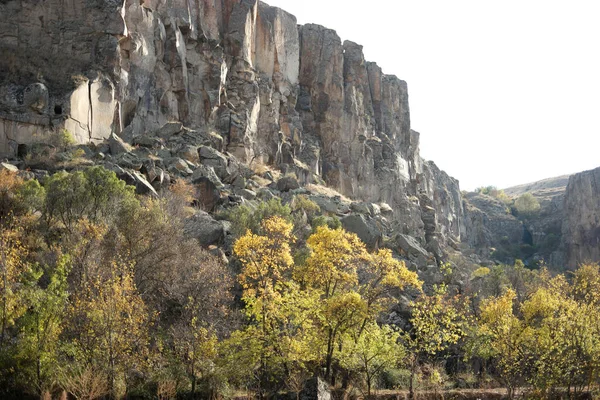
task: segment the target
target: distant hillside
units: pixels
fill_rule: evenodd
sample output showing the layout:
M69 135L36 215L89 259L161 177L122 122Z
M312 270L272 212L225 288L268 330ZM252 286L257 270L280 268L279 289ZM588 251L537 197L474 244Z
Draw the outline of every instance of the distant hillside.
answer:
M553 196L560 193L564 193L569 180L570 175L564 175L558 177L550 178L530 183L519 185L504 189L504 192L511 197L516 197L524 193L530 192L537 197L544 197Z

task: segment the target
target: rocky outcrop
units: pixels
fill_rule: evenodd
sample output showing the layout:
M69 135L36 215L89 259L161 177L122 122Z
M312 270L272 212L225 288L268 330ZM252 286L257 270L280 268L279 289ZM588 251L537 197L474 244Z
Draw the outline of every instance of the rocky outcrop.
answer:
M466 244L480 255L486 257L490 257L497 250L510 245L515 245L518 247L522 242L524 232L522 222L512 215L505 204L494 198L489 196L476 193L469 193L465 196L464 203L464 214L465 212L463 243ZM504 259L500 261L508 261Z
M463 233L463 211L458 182L419 156L419 133L411 130L407 83L394 76L385 75L375 63L365 61L361 45L348 41L343 42L334 31L317 25L298 26L294 15L256 0L109 0L72 0L68 5L61 0L32 1L10 0L0 2L0 51L13 56L0 60L0 154L17 155L29 142L42 141L53 133L66 128L78 143L98 141L111 137L111 163L143 173L154 188L169 182L169 175L191 178L203 187L199 202L205 209L212 210L221 200L218 180L230 185L237 177L238 164L264 162L276 166L303 185L322 181L347 197L369 203L390 205L387 219L396 233L414 237L418 245L439 260L446 246L459 242ZM239 187L227 196L235 202L255 197L251 188ZM368 226L373 247L380 243L378 227ZM132 151L128 144L152 151ZM199 171L200 165L215 172Z
M592 170L573 175L569 178L564 201L565 220L562 226L563 241L565 248L568 268L575 268L581 263L591 261L600 262L600 168Z

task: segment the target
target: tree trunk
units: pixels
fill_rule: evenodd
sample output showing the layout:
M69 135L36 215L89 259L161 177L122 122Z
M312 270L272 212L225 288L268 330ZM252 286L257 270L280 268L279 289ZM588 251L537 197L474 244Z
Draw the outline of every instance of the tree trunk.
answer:
M410 375L409 388L409 398L410 400L414 400L415 399L414 390L414 381L416 366L416 360L413 360L412 364L411 365Z
M333 351L333 331L330 327L328 337L327 351L326 362L326 368L325 375L324 379L329 382L331 379L331 370Z

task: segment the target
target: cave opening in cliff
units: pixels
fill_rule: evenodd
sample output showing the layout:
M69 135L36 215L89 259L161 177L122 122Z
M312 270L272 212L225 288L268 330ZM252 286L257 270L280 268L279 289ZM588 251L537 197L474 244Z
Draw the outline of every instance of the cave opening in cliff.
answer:
M531 232L524 226L523 229L523 233L522 240L523 244L533 246L533 236Z
M17 148L17 155L18 157L23 158L27 155L28 151L28 146L25 144L19 144Z

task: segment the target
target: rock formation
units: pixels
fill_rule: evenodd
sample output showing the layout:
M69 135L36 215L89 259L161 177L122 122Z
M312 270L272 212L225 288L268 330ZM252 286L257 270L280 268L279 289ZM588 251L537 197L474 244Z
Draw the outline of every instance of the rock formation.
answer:
M407 84L393 75L385 75L377 64L365 60L361 45L340 39L335 31L313 24L298 26L295 16L256 0L2 0L0 8L0 157L25 157L34 143L51 142L53 136L66 129L78 143L96 143L94 162L102 162L142 193L154 194L174 177L184 177L198 186L198 202L209 212L220 206L273 197L274 193L254 183L246 166L263 163L275 166L287 177L272 189L284 193L312 183L324 183L355 202L339 202L317 196L311 197L343 220L345 227L359 231L373 248L381 245L384 236L388 236L387 246L394 246L423 267L442 262L447 253L469 245L485 256L500 240L494 236L508 229L511 240L519 235L520 222L498 212L498 204L488 207L474 198L464 205L457 181L419 156L419 134L411 129ZM564 233L573 242L593 242L592 226L570 222ZM569 261L595 255L594 250L569 248ZM582 215L572 214L570 221L596 215L587 203ZM573 193L568 200L568 210L577 209L582 201ZM572 185L597 196L583 181Z
M460 242L462 209L458 182L419 157L419 134L411 130L406 82L385 74L376 64L365 60L361 45L348 41L343 42L334 31L317 25L297 26L295 16L256 0L174 0L118 1L73 0L68 3L56 0L42 2L10 0L0 3L0 51L11 56L0 59L0 83L3 96L0 100L0 154L17 154L20 148L66 128L80 144L105 139L114 134L131 144L144 143L149 135L168 137L181 130L181 124L197 134L215 138L216 148L245 163L264 161L296 174L301 184L323 181L350 198L390 205L398 233L415 236L423 247L439 256L448 242ZM176 170L185 171L188 167L182 163Z
M576 268L581 262L600 261L600 168L573 175L569 178L565 196L564 205L566 217L562 226L563 239L567 260L567 265L571 268Z

